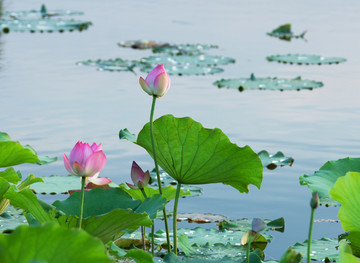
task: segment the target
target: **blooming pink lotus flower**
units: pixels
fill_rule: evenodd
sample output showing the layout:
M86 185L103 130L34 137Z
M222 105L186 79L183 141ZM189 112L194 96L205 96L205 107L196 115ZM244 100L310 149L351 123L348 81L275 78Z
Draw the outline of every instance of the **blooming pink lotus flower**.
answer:
M145 80L141 77L140 76L139 82L143 90L150 95L156 96L158 98L162 97L167 92L170 87L170 79L168 75L165 70L164 66L162 64L157 66L147 75L147 76Z
M135 161L133 161L131 172L131 177L134 184L135 185L129 184L127 183L128 186L133 189L141 189L145 188L148 184L150 180L150 176L149 171L147 171L144 173L142 169L139 167Z
M70 154L69 158L64 154L63 158L65 167L68 172L74 175L88 177L89 181L95 184L100 185L108 184L112 180L105 178L98 178L100 172L104 167L106 163L106 157L102 150L101 144L97 145L95 142L91 146L87 143L79 142L75 145Z

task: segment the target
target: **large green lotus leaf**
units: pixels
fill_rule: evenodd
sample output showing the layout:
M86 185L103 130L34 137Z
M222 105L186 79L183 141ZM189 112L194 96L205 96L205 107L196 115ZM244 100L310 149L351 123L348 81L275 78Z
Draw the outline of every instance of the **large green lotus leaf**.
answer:
M86 231L91 235L97 237L105 243L112 241L119 238L128 231L133 231L137 229L142 225L144 226L151 227L152 225L152 221L149 217L147 213L136 213L131 210L119 209L115 209L110 212L106 214L99 216L94 216L83 219L82 225L82 229ZM73 216L68 216L64 215L57 218L58 223L69 228L74 228L78 226L79 217Z
M152 263L154 262L151 254L139 249L132 249L128 251L125 256L126 257L132 258L135 262L140 263Z
M360 172L360 158L351 158L347 158L341 159L334 161L329 161L324 164L321 168L312 175L308 175L300 176L299 180L301 185L307 185L314 192L318 192L321 202L323 198L327 199L330 198L329 190L332 188L339 177L345 176L346 173L350 171L355 172Z
M156 46L152 48L153 53L166 53L170 55L185 55L196 56L204 53L204 51L211 49L218 48L218 46L217 45L205 44L176 44L172 45L162 45Z
M170 185L176 187L177 185L177 181L172 178L172 177L162 170L159 171L160 179L160 180L162 187L165 187ZM187 193L189 192L191 197L203 195L202 194L202 188L197 186L182 184L181 186L181 190ZM151 180L151 184L149 185L156 187L158 186L156 172L153 170L150 174Z
M29 145L23 146L18 142L11 140L9 136L5 133L0 132L0 167L5 167L12 166L24 163L46 164L54 161L58 158L42 157L38 157L35 151Z
M312 260L320 261L324 261L327 257L329 261L337 261L339 254L338 248L339 244L337 239L323 238L319 239L321 240L312 240L311 245L311 253L310 255ZM304 257L308 256L307 255L307 247L308 245L306 240L305 242L301 243L297 243L293 246L293 250L300 253Z
M158 194L146 199L142 202L139 200L133 200L130 195L123 190L119 188L107 189L95 188L88 192L85 192L84 211L83 218L105 214L117 208L126 209L130 209L139 213L147 212L151 217L155 218L157 210L160 210L166 202L166 199L162 197ZM59 210L70 216L79 216L80 208L81 192L76 192L63 201L56 201L52 204Z
M266 167L271 170L275 169L278 166L286 166L284 165L292 166L294 159L291 157L285 157L285 155L281 152L277 152L276 154L272 155L270 155L267 151L263 150L258 153L264 167Z
M193 56L184 55L178 56L172 56L168 55L160 56L153 56L147 57L142 59L141 62L148 64L155 65L160 64L164 64L167 71L167 66L189 65L200 66L210 66L223 65L228 64L235 63L235 59L229 57L217 56L206 55L202 54L203 55Z
M20 212L22 211L14 209L12 206L8 206L10 207L7 207L2 215L0 215L0 233L6 230L13 229L15 229L18 225L25 224L27 223L25 216Z
M64 20L62 19L44 19L41 18L37 19L0 19L0 29L3 33L16 32L29 32L33 33L38 32L42 33L47 32L51 33L52 32L59 32L61 33L67 31L72 32L76 30L82 31L87 29L92 23L88 21L82 21L71 19Z
M21 178L20 174L17 173L13 167L10 167L3 171L0 171L0 178L2 178L6 180L8 182L13 184L17 184L21 179Z
M252 220L250 220L245 218L243 219L235 220L223 221L218 224L219 225L219 229L222 230L224 229L237 231L238 230L244 231L248 231L252 229ZM266 231L273 230L277 231L284 232L285 225L284 218L277 218L279 219L271 220L262 220L264 221L266 225L264 230Z
M307 31L305 31L302 33L298 35L295 35L291 30L291 24L284 24L275 29L271 32L267 33L267 35L278 38L281 40L291 41L292 38L304 38L305 35Z
M134 199L143 201L145 199L143 194L141 190L139 189L132 189L125 184L120 184L120 188L127 193ZM162 187L162 196L168 200L166 201L169 201L175 199L176 192L176 188L170 185L168 186ZM149 187L145 187L144 190L147 197L151 197L151 196L159 194L159 192L158 188L156 189ZM190 196L191 195L190 191L184 192L182 189L180 192L180 197Z
M226 244L229 243L235 246L239 246L241 245L240 241L242 236L247 232L245 231L241 231L217 230L212 228L208 229L197 227L198 228L191 229L179 228L177 231L178 236L183 235L187 235L190 244L204 245L208 243L211 245L218 243ZM160 229L154 234L156 244L162 244L166 242L166 236L164 231ZM263 234L267 241L271 243L272 236L268 234ZM172 232L171 234L171 240L172 238Z
M339 263L359 263L360 261L357 257L352 254L352 250L345 240L341 240L340 243L340 250L339 257L337 261Z
M287 64L287 63L291 64L304 65L311 65L338 64L342 62L345 62L346 60L345 58L337 57L325 57L316 55L300 54L288 54L286 55L277 55L269 56L268 55L267 60L271 62L274 61L278 61L276 62Z
M0 233L0 262L13 263L28 263L32 262L43 263L62 263L66 262L79 263L87 262L88 263L108 263L112 262L107 255L103 244L99 240L92 237L84 231L77 229L66 229L55 224L47 224L39 227L20 226L11 234L5 235Z
M207 65L185 64L178 64L174 65L170 64L165 64L166 72L170 75L176 75L180 76L185 75L209 75L220 73L224 71L222 68L216 67L211 65ZM140 70L148 73L154 68L155 64L147 64L145 63L141 68Z
M342 226L345 231L349 231L360 232L360 172L349 172L344 176L339 178L334 185L330 190L330 196L341 204L338 215Z
M156 120L153 125L153 131L158 163L169 175L182 184L195 184L222 183L230 185L241 192L248 192L250 183L260 188L262 180L262 173L263 167L259 157L248 145L242 148L230 142L227 136L219 129L206 129L200 123L196 122L189 117L181 118L176 118L171 115L165 115ZM149 154L153 157L152 147L150 137L150 126L148 122L140 132L137 139L137 144L146 149Z
M49 176L41 177L42 178L44 182L42 183L32 184L31 188L35 193L40 194L67 194L69 190L78 189L81 187L81 181L80 177L76 176L60 176L53 175Z
M281 91L290 90L296 90L298 91L306 89L309 90L322 87L324 83L311 80L303 80L299 77L292 79L287 79L274 77L274 78L269 77L265 78L255 78L254 74L251 74L250 78L223 79L214 82L213 84L220 88L238 89L241 93L244 90L277 90Z

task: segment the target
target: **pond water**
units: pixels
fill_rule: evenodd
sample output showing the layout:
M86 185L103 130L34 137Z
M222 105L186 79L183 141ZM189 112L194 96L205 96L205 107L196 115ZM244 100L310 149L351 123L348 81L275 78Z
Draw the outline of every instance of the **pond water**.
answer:
M278 259L288 246L306 240L310 213L309 203L311 194L307 186L299 186L299 176L313 173L327 161L347 157L359 157L360 146L359 137L359 78L360 60L358 48L360 43L360 1L341 1L332 0L304 1L229 0L221 1L206 0L190 1L126 1L110 0L106 1L82 0L46 1L42 0L12 1L4 0L3 10L20 10L39 9L43 2L50 9L67 9L84 11L85 15L76 18L93 21L93 26L83 32L42 34L12 33L0 36L0 94L1 130L22 143L32 145L40 155L58 156L59 160L51 165L43 166L23 165L18 167L24 174L33 173L37 176L66 175L61 156L69 152L78 140L101 143L109 161L101 174L118 183L130 180L131 163L135 159L143 169L153 169L152 160L142 148L118 139L118 131L124 127L137 134L148 120L151 98L143 92L138 83L138 78L147 74L137 71L137 76L128 72L101 72L92 67L77 66L76 62L89 59L108 58L138 59L150 55L151 51L134 50L117 47L119 41L144 39L175 43L199 43L220 45L211 54L236 58L236 63L225 66L223 73L207 76L171 76L172 85L168 93L157 102L156 117L170 113L178 117L189 116L209 128L218 127L235 143L241 146L249 144L255 152L266 150L271 154L281 151L296 160L292 167L283 167L270 171L265 169L261 191L251 186L249 194L241 194L231 187L219 184L203 186L204 193L201 197L180 199L179 212L201 212L223 214L232 219L257 217L273 219L285 217L285 233L272 233L275 237L266 250L267 259ZM222 78L248 77L252 73L259 77L300 77L323 82L324 87L310 91L245 91L241 93L235 90L219 89L211 83ZM296 53L343 57L348 61L338 65L310 66L285 65L266 61L266 55ZM300 39L287 42L270 37L265 34L284 23L293 23L293 32L298 33L308 30L305 41ZM316 223L313 238L335 237L342 232L340 223ZM337 219L337 208L320 207L315 213L315 219ZM183 227L195 227L195 225L179 224Z

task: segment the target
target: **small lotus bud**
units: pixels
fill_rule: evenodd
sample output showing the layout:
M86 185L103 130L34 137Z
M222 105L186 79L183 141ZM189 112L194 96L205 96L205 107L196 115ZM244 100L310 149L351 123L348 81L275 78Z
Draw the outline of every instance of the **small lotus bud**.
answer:
M262 219L258 218L254 218L252 221L252 231L259 232L263 231L264 230L266 226L264 221Z
M310 205L312 209L316 209L319 205L320 201L319 197L318 192L314 192L310 202Z

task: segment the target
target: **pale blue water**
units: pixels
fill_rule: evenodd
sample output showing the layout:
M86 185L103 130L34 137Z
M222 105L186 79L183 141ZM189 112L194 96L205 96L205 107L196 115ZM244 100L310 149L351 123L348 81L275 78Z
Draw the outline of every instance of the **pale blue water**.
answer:
M152 161L143 149L118 138L119 130L126 127L136 134L148 120L151 98L142 91L138 84L138 77L143 74L100 72L91 67L75 66L78 60L115 58L136 59L150 55L151 51L142 51L120 48L116 43L120 41L143 39L174 43L197 43L218 44L220 48L209 53L236 58L236 64L226 66L223 73L210 76L171 76L172 85L170 91L157 102L156 117L169 113L178 117L189 116L210 128L219 127L238 145L249 145L257 152L264 149L272 153L279 151L296 159L293 166L264 171L264 179L261 190L251 187L249 194L239 194L235 189L220 184L204 186L204 193L201 197L180 199L180 212L208 212L227 215L230 219L259 217L272 219L285 217L286 231L282 234L272 233L276 237L266 250L266 257L278 259L289 245L306 240L310 213L309 208L310 192L307 187L298 185L298 177L318 170L326 161L347 157L359 157L359 77L360 61L359 57L360 3L356 1L264 1L212 1L208 0L190 1L96 1L88 0L68 1L5 1L4 10L19 10L38 9L43 2L50 9L67 9L84 11L85 15L76 18L93 21L93 26L84 32L43 34L15 33L0 36L0 94L1 130L10 134L12 138L33 146L41 155L58 156L59 162L46 166L19 165L23 174L33 173L38 176L66 174L62 161L62 153L68 153L78 140L101 143L109 161L101 174L118 183L131 180L129 174L132 160L136 161L145 169L153 169ZM211 84L221 78L248 77L252 73L260 77L301 77L324 82L324 87L316 90L296 92L246 91L241 93L235 90L219 89ZM341 65L319 66L295 66L266 62L267 55L298 53L345 57L349 60ZM307 42L300 40L285 42L265 35L284 23L292 23L294 33L300 33L307 28ZM335 237L342 232L340 223L317 223L313 238ZM320 207L314 216L318 219L336 219L337 209Z

